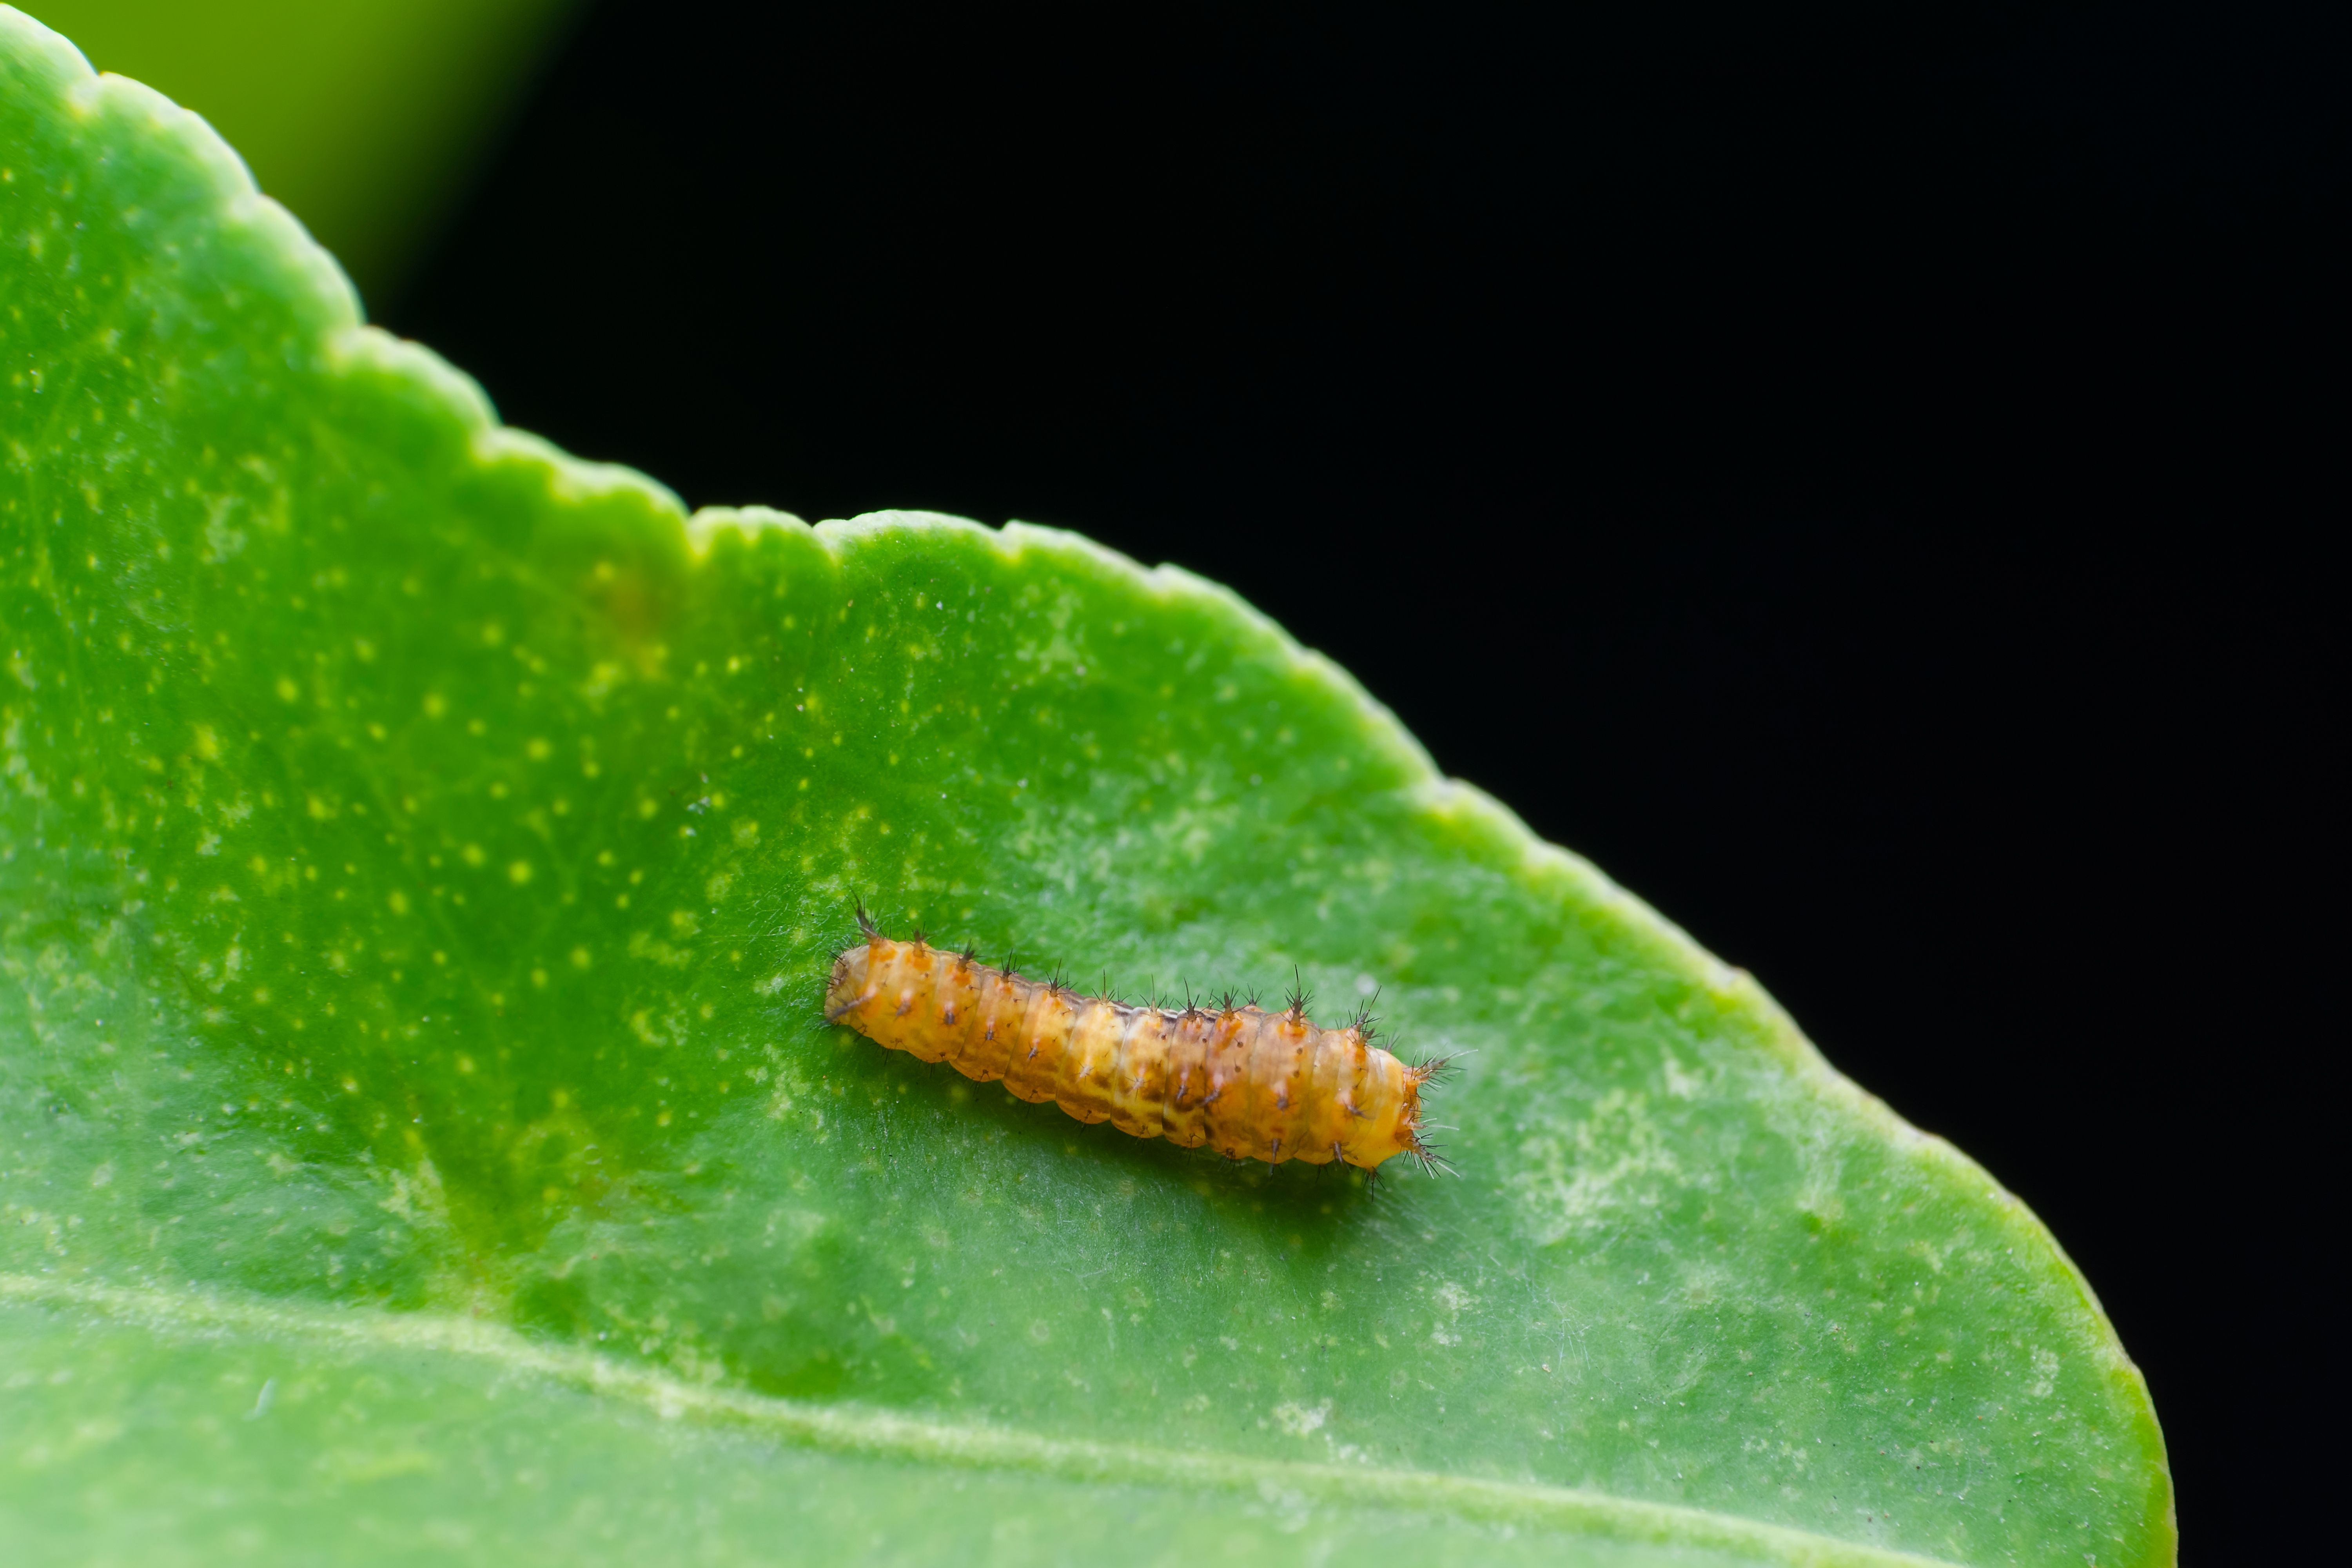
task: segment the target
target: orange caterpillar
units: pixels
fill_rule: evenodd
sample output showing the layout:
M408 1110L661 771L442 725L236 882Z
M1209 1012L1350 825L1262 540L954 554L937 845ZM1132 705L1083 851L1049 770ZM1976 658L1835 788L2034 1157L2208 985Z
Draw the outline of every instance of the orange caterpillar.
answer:
M1444 1059L1410 1066L1370 1044L1370 1019L1362 1016L1340 1029L1318 1029L1305 1016L1305 997L1295 995L1285 1011L1269 1015L1255 1005L1174 1011L1078 995L1057 982L1037 982L975 962L973 956L881 936L861 907L856 913L866 940L838 955L827 987L825 1018L928 1062L945 1060L976 1081L1003 1079L1012 1093L1033 1103L1052 1099L1069 1115L1089 1123L1108 1120L1122 1131L1193 1147L1207 1143L1230 1159L1341 1161L1370 1171L1397 1153L1412 1153L1429 1170L1445 1168L1443 1157L1420 1136L1421 1088L1444 1069Z

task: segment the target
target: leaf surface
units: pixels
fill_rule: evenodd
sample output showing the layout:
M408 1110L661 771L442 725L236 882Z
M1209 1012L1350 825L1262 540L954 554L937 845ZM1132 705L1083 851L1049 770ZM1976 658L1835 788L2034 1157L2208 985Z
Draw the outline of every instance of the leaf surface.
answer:
M707 511L498 426L470 382L360 323L348 286L196 120L0 9L0 340L7 444L0 496L0 1524L38 1561L465 1554L478 1560L699 1560L1301 1561L1366 1550L1445 1561L1619 1563L2169 1563L2174 1544L2161 1438L2138 1374L2049 1234L1980 1170L1837 1077L1755 984L1429 760L1360 689L1219 587L1046 531L898 513L811 528L781 513ZM1243 1167L1080 1124L821 1024L822 978L862 896L888 924L1133 993L1308 985L1328 1020L1370 996L1407 1048L1469 1053L1436 1108L1460 1180Z

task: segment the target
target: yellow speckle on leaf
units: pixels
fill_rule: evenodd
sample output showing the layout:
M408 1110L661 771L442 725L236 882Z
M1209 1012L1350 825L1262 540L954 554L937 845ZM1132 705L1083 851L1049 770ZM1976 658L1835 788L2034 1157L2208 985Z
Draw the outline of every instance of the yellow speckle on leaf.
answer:
M509 866L508 872L510 881L518 885L527 884L532 878L532 868L530 862L518 860Z
M299 697L299 689L296 682L289 677L280 677L276 683L276 691L281 700L289 702L293 701Z
M387 902L392 911L396 915L404 915L409 910L409 900L404 892L395 890L389 895Z

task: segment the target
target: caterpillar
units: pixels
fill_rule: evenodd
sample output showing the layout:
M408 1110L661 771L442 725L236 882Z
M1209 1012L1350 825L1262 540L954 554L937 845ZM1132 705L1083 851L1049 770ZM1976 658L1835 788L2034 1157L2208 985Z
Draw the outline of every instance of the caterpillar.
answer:
M926 1062L947 1061L970 1079L1003 1081L1012 1094L1034 1103L1052 1100L1075 1119L1191 1148L1206 1143L1228 1158L1349 1163L1370 1171L1398 1153L1413 1155L1429 1172L1452 1168L1422 1133L1422 1089L1448 1067L1444 1058L1410 1065L1370 1043L1374 1020L1364 1013L1339 1028L1318 1028L1307 1018L1307 997L1296 991L1282 1012L1267 1013L1255 1005L1168 1009L1078 994L1057 980L1041 982L977 962L975 954L888 939L859 906L856 916L865 940L837 955L827 984L824 1017Z

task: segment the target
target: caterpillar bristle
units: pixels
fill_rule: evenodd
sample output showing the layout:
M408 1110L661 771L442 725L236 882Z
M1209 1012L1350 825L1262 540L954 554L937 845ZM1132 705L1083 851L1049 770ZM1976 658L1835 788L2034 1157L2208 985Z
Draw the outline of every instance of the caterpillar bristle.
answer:
M1301 1019L1305 1017L1311 1001L1311 996L1303 984L1303 981L1298 967L1294 965L1294 984L1287 995L1286 1011L1295 1019Z
M863 934L870 940L879 939L881 934L877 927L869 915L861 897L856 900L855 908L856 918Z

